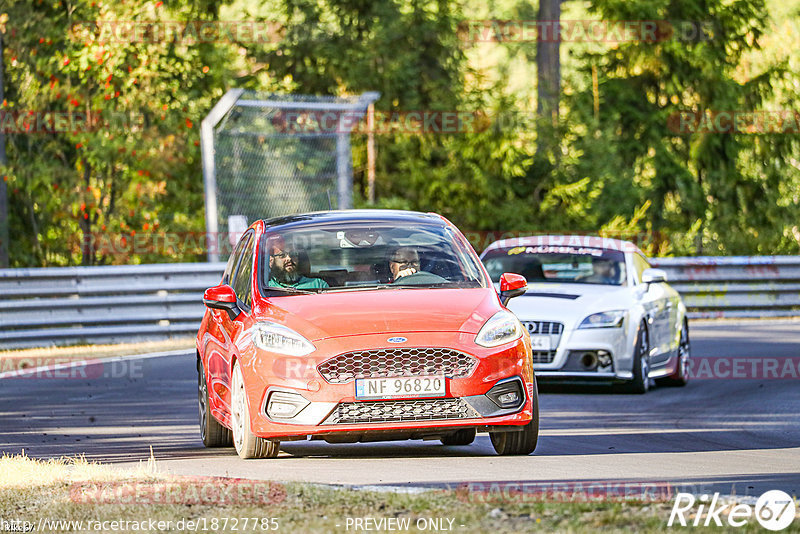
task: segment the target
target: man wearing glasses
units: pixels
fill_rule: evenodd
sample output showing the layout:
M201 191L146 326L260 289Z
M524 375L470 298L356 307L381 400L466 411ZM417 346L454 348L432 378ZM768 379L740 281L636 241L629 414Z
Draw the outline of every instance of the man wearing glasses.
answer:
M389 267L391 275L391 281L394 282L403 277L417 273L420 269L420 262L418 253L414 248L408 247L400 247L390 257Z
M303 289L316 289L329 287L328 283L320 278L310 278L301 274L298 269L298 252L288 245L281 239L274 239L269 243L268 248L270 254L269 259L270 273L270 277L268 281L268 287L279 287Z

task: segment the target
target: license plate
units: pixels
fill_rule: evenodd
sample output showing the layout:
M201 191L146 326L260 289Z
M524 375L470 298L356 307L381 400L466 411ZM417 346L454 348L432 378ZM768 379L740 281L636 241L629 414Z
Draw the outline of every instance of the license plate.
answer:
M551 341L549 335L531 335L531 342L532 350L539 351L547 351L551 350Z
M356 379L356 399L407 397L441 397L445 395L445 381L444 376L425 376L421 377L375 378Z

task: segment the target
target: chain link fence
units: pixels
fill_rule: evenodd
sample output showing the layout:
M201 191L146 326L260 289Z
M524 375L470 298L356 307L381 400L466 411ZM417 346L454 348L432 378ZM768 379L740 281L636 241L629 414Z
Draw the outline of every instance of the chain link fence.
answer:
M312 211L351 208L353 178L350 133L365 113L369 104L378 98L378 92L351 97L340 97L267 94L237 89L227 92L203 121L201 128L205 188L208 261L218 261L226 257L239 234L255 220Z

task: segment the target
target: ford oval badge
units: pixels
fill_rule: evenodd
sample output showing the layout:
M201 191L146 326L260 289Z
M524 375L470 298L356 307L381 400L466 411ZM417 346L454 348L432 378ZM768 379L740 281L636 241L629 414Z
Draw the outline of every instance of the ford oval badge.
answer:
M390 343L403 343L407 341L407 338L403 337L393 337L386 340Z

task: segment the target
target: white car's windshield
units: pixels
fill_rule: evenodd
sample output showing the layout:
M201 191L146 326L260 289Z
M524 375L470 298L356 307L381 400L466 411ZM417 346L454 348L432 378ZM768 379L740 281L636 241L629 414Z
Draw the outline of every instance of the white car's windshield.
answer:
M454 234L450 228L438 226L389 226L384 223L368 224L362 223L333 224L327 223L265 233L262 238L259 281L263 292L284 293L338 291L378 288L384 289L417 287L486 287L476 256Z
M585 283L590 284L626 285L626 274L624 253L620 251L589 247L539 245L539 246L523 246L494 249L485 254L483 261L492 280L497 282L504 271L524 275L529 282Z

